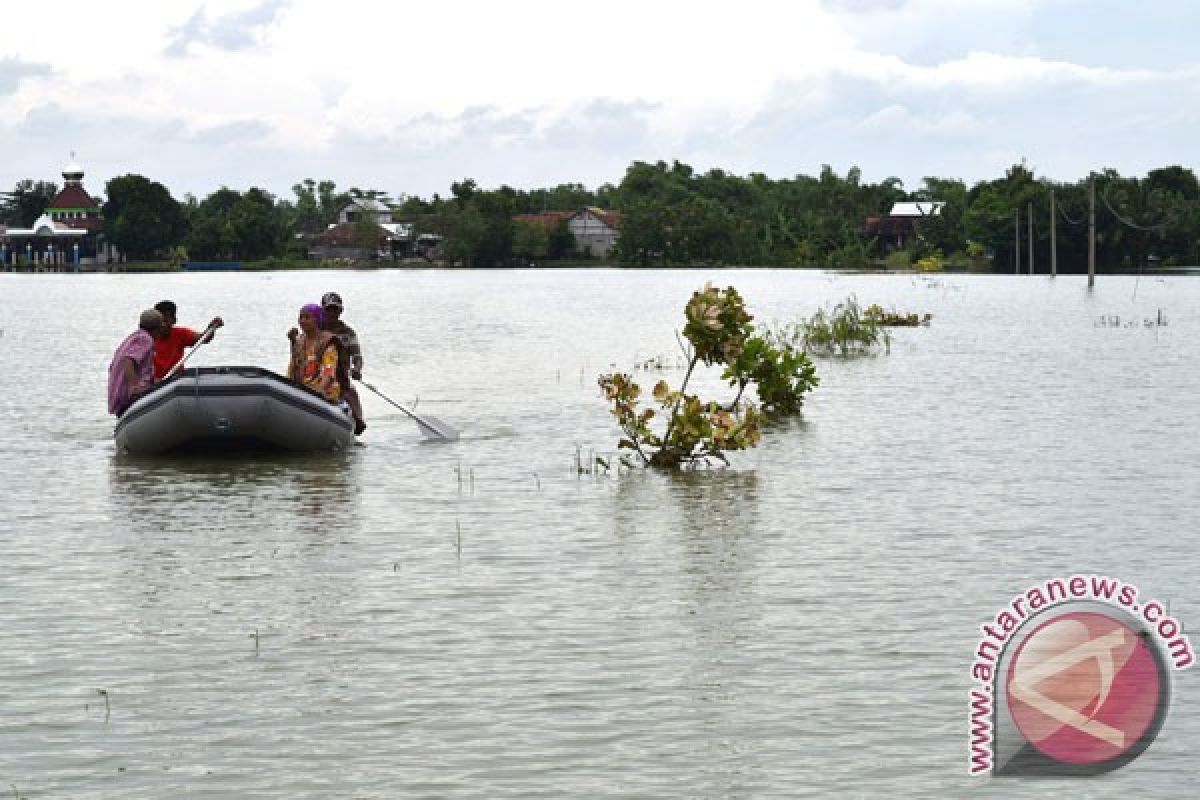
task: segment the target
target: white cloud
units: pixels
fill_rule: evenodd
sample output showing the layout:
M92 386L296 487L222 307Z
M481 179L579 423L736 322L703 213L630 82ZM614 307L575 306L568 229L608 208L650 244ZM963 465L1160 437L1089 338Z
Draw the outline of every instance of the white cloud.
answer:
M220 50L231 51L246 50L258 43L263 29L274 21L277 15L289 4L291 0L265 0L256 6L215 16L209 14L207 7L202 6L182 24L171 29L168 34L168 44L164 51L167 56L181 57L187 55L193 48L207 46Z
M903 105L893 104L869 114L859 122L856 128L868 132L881 132L891 134L919 134L924 136L945 137L952 137L981 130L983 125L976 117L969 113L958 110L939 115L916 115Z
M147 4L112 1L71 6L68 13L81 46L63 48L61 30L37 24L39 11L26 3L7 10L9 27L23 31L0 66L0 145L23 158L0 169L0 184L41 174L71 149L111 174L144 168L181 193L262 181L278 192L306 174L348 182L386 184L386 188L427 193L467 174L516 183L617 180L630 160L679 157L703 165L789 174L825 162L875 164L885 174L908 168L930 174L957 152L1036 152L1030 131L1046 128L1045 113L1064 119L1104 118L1114 138L1154 120L1172 129L1156 159L1177 162L1195 116L1178 108L1194 106L1197 66L1187 63L1159 69L1121 68L1057 57L1029 44L1031 18L1068 0L805 0L784 4L764 0L673 2L614 0L602 6L568 6L543 0L511 4L476 2L335 4L313 0L232 0ZM903 159L881 137L891 129L906 132ZM1052 143L1054 129L1041 135L1045 149L1069 153Z

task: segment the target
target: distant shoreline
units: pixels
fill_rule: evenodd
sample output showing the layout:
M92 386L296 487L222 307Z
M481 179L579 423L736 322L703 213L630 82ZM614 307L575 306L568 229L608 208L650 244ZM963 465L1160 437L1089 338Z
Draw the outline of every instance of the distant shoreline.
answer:
M610 262L554 262L523 266L477 267L452 266L441 262L413 261L401 263L366 263L339 265L310 261L297 260L280 263L245 262L239 268L213 269L185 269L181 265L164 262L132 262L91 269L2 269L0 274L23 275L43 274L106 275L242 274L272 272L305 272L321 270L355 272L390 271L491 271L510 270L533 271L612 269L628 271L743 270L811 271L850 275L916 275L929 277L956 275L1051 277L1047 272L1036 272L1031 276L1027 272L971 270L954 266L938 271L923 271L913 268L899 268L884 266L869 266L836 268L815 266L718 265L708 264L637 266ZM1141 271L1127 268L1114 270L1098 269L1097 276L1200 276L1200 265L1149 268ZM1060 272L1058 277L1086 276L1086 272Z

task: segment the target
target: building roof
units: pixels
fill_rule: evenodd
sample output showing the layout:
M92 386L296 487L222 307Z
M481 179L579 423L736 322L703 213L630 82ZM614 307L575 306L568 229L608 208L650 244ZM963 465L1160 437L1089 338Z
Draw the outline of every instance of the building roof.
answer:
M99 210L99 205L80 185L70 184L63 188L47 206L47 210L64 209L76 209Z
M60 221L54 220L48 215L44 213L33 224L30 228L22 228L8 227L4 229L3 236L16 236L28 237L33 236L82 236L86 234L87 230L71 227Z
M411 223L378 223L380 227L387 231L395 239L407 239L412 237L413 227Z
M589 212L607 225L615 230L619 227L621 216L620 211L602 209L598 207L588 207L584 210Z
M514 217L515 221L539 224L548 230L561 222L569 221L585 213L589 213L614 230L620 225L620 212L596 207L588 207L583 209L572 211L549 211L538 213L521 214Z
M548 212L522 214L515 216L514 221L540 225L547 229L552 228L558 224L569 220L575 216L578 212L572 211L546 211Z
M926 202L896 202L887 216L894 217L922 217L939 215L945 203L936 201Z
M331 225L324 231L314 236L313 241L331 246L345 247L354 246L359 234L358 223L341 223ZM375 223L378 242L411 238L412 228L410 224Z
M363 197L354 199L342 210L343 212L355 209L366 211L382 213L391 213L391 207L374 198Z

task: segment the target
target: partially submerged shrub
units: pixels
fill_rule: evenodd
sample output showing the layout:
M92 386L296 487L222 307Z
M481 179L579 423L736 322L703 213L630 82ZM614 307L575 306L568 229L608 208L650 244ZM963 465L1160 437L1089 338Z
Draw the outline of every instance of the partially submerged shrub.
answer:
M728 463L725 453L755 446L761 438L762 414L757 406L739 402L747 387L756 388L763 409L778 414L797 413L802 405L802 394L817 385L815 370L805 354L790 344L779 345L753 334L752 317L745 309L744 302L733 286L721 291L709 285L694 293L684 309L686 322L682 333L691 346L683 382L676 390L660 379L651 393L660 410L640 407L642 389L626 372L601 375L598 382L624 435L617 448L633 451L645 466L674 468L715 462ZM729 408L686 392L688 383L698 363L726 365L722 378L738 388L737 396ZM650 425L660 414L666 418L666 429L661 435Z
M799 413L803 403L803 394L815 388L818 383L815 367L804 352L788 342L774 342L761 336L754 336L747 340L737 359L727 367L722 377L739 390L732 406L737 406L746 388L752 384L756 389L761 409L768 414L787 415Z
M876 304L872 304L865 310L864 315L875 319L879 325L887 327L915 327L919 325L929 325L933 315L927 312L923 317L914 312L904 313L893 310L885 310Z
M734 287L721 291L707 284L702 290L694 293L685 308L686 323L682 333L694 349L694 357L705 364L726 363L736 358L752 331L751 316L746 312L743 300Z
M801 323L798 328L785 329L775 336L780 341L798 343L801 350L815 355L828 356L838 355L849 356L868 354L881 347L886 351L890 348L890 336L878 318L862 310L853 294L830 310L820 309L806 322Z

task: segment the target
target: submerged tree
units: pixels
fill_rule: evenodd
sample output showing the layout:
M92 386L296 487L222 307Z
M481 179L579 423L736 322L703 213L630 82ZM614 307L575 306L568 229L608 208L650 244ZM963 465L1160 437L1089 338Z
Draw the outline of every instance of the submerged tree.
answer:
M618 442L618 448L633 451L644 466L674 468L728 461L725 453L758 445L765 413L796 414L802 405L802 395L817 385L816 373L805 354L790 346L779 347L754 333L751 315L746 311L743 299L732 286L722 291L707 284L702 290L695 292L685 308L684 337L690 345L685 375L679 389L673 389L661 379L650 392L659 409L641 407L642 388L626 373L601 374L599 383L625 436ZM727 407L686 392L696 366L725 365L722 377L739 390L736 398ZM740 403L744 392L753 385L758 391L760 406ZM665 432L658 434L651 422L661 414L666 417Z

